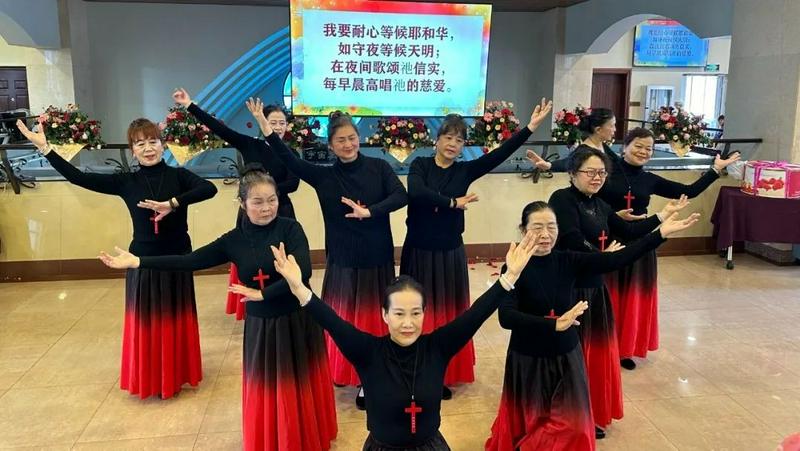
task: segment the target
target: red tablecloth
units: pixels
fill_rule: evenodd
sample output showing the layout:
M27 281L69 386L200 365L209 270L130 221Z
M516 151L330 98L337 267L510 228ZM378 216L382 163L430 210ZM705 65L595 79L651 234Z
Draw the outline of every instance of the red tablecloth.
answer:
M717 248L721 250L731 246L734 241L800 243L800 199L780 199L760 197L744 194L736 187L721 187L711 219L714 225L713 234L717 241Z

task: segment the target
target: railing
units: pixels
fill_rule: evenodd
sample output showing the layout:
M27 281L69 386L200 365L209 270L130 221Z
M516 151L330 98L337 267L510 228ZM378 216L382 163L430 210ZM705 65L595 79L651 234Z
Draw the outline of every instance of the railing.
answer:
M53 171L42 156L35 151L35 147L29 144L4 144L0 145L0 182L8 183L17 195L23 187L33 188L38 180L54 179ZM678 157L666 150L656 150L657 154L648 165L647 169L698 169L709 165L713 156L719 153L724 156L731 152L731 146L737 144L760 144L762 139L719 139L712 142L717 145L723 145L722 150L703 147L694 147L689 157ZM542 172L532 166L525 157L525 152L532 147L536 152L541 147L540 155L548 161L567 156L568 152L565 142L534 140L527 143L493 172L506 173L517 173L535 183L542 177L553 177L548 171ZM187 168L206 178L223 178L225 183L234 183L238 169L242 166L240 154L231 149L222 149L204 153L187 163ZM129 159L128 144L108 144L101 151L93 150L80 153L94 161L82 168L87 171L108 172L130 172L136 167ZM410 163L415 157L432 155L434 150L430 148L419 149L404 162L400 162L377 148L362 144L362 151L367 155L386 159L398 174L406 174ZM318 149L308 149L304 154L304 158L317 164L330 164L335 158L321 145ZM466 147L461 158L466 161L478 158L483 154L480 147ZM17 155L10 157L8 151L14 151ZM667 141L656 141L657 144L667 144ZM622 145L618 140L612 145Z

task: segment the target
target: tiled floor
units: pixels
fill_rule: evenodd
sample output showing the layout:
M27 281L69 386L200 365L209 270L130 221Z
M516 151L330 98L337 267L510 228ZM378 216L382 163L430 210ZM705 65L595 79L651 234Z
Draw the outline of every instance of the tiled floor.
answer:
M240 446L241 347L243 326L222 312L227 276L196 277L205 380L196 388L185 388L174 400L138 400L117 388L123 305L123 280L110 280L9 284L0 284L0 447L50 450L169 449L237 450ZM625 418L613 424L606 439L599 442L599 450L774 450L783 436L800 431L800 266L780 268L746 256L737 256L737 269L728 272L716 256L660 258L661 348L632 372L624 372ZM508 335L492 317L474 338L478 357L476 384L456 388L454 399L443 403L442 431L454 450L481 450L498 405ZM354 409L352 389L337 389L339 433L334 450L359 450L366 434L364 414ZM493 269L480 263L471 271L473 295L481 294ZM315 273L314 286L319 289L322 271Z

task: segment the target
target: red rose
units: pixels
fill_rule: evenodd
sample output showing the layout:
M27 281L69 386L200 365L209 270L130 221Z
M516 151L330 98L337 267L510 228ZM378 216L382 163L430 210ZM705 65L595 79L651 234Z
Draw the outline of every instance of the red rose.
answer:
M503 140L505 140L509 139L512 134L511 132L507 130L503 130L502 132Z
M190 141L188 137L186 136L184 136L180 138L180 144L184 145L188 145Z

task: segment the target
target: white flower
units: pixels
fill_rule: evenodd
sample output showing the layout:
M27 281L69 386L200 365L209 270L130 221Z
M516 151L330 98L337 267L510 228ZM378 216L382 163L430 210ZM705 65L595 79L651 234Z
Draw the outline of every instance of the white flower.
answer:
M74 144L74 139L70 138L69 141L70 144Z
M496 125L495 128L495 130L499 131L500 129L501 131L501 127L500 125Z
M678 136L679 135L674 135L672 139L675 141L677 141L679 139Z
M75 123L80 123L81 121L81 119L80 118L76 118L75 121Z
M58 124L56 123L54 123L50 126L53 128L57 128L58 126Z
M569 136L569 132L568 131L564 131L563 134L565 137Z
M87 140L88 138L88 137L87 133L83 133L81 137L83 140Z
M553 136L552 141L556 142L554 141L557 141L557 139L558 138L554 137Z
M489 125L487 125L486 128L487 131L491 131L491 126Z

